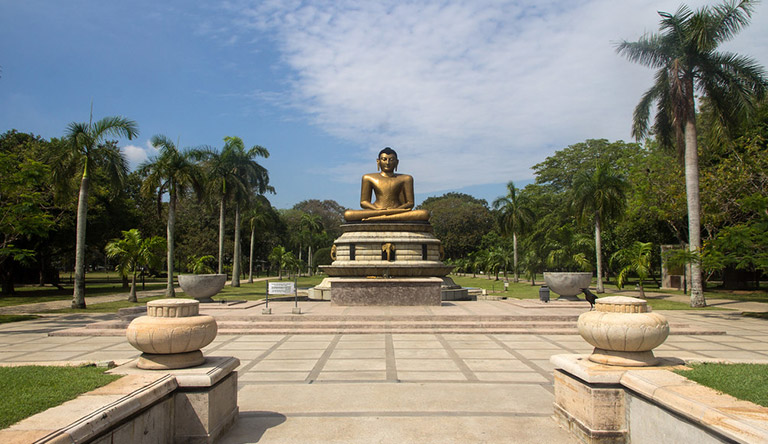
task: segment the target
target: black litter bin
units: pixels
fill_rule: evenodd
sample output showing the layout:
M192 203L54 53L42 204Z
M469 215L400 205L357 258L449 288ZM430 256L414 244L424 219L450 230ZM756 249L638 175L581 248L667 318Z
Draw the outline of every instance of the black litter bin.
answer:
M550 299L550 291L547 285L541 287L539 291L539 297L540 301L547 303Z

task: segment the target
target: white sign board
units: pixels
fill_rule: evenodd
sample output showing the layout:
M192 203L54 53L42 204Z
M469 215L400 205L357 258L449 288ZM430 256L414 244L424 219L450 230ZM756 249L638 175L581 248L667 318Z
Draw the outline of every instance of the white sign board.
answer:
M276 282L278 283L268 282L268 293L271 295L279 294L286 295L293 295L295 292L294 282Z

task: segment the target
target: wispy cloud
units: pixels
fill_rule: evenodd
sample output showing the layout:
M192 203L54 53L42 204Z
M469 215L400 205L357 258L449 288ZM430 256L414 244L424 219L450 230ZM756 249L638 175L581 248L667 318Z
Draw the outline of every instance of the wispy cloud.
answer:
M122 147L122 149L128 161L131 169L134 169L143 162L147 160L152 156L157 154L158 150L152 146L151 142L147 140L144 147L133 145L129 145Z
M369 2L328 0L324 1L295 1L227 2L224 7L237 16L233 20L240 32L262 32L276 42L286 64L292 69L290 102L311 117L315 124L334 136L357 143L362 149L349 154L349 162L331 171L334 177L348 177L356 182L360 172L370 169L375 152L387 144L400 151L402 171L418 171L419 192L429 192L531 177L530 167L561 147L590 138L628 139L633 106L651 82L652 71L626 61L615 54L614 42L624 39L633 40L658 28L657 10L675 11L678 4L668 1L551 0L503 1L487 0L441 1Z

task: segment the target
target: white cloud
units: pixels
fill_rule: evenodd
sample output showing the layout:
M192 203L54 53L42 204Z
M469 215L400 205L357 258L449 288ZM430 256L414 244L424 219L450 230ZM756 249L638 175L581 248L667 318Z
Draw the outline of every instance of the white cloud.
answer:
M152 156L157 154L158 150L154 148L149 140L147 140L144 147L133 145L129 145L122 147L123 152L129 162L131 169L135 168L143 162L147 160Z
M358 143L362 149L349 155L350 162L329 172L334 176L356 181L361 171L371 170L376 151L387 144L400 152L402 171L418 171L419 193L530 178L530 167L558 149L590 138L629 139L632 111L644 90L650 86L653 72L616 55L613 43L623 39L631 40L658 29L658 10L675 12L679 2L643 0L618 2L607 0L565 1L547 0L507 1L481 0L447 1L369 2L329 0L325 1L259 2L257 7L230 1L226 6L238 14L237 23L244 29L266 31L277 43L287 65L293 69L292 104L307 113L317 125L332 135ZM763 27L736 48L753 57L764 56L760 44L768 34ZM768 13L762 6L755 17ZM688 2L693 8L704 2Z

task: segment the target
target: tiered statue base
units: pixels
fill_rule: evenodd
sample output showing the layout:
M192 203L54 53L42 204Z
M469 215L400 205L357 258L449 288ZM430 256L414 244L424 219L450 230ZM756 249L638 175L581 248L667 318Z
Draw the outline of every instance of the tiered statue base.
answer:
M445 278L453 267L442 264L440 240L434 236L430 222L357 222L342 225L343 234L334 242L336 255L331 265L321 267L330 277L309 292L311 299L328 299L329 292L332 304L353 306L368 305L377 306L388 305L399 306L440 305L442 297L441 291L446 289ZM451 288L452 293L457 291L455 284Z

